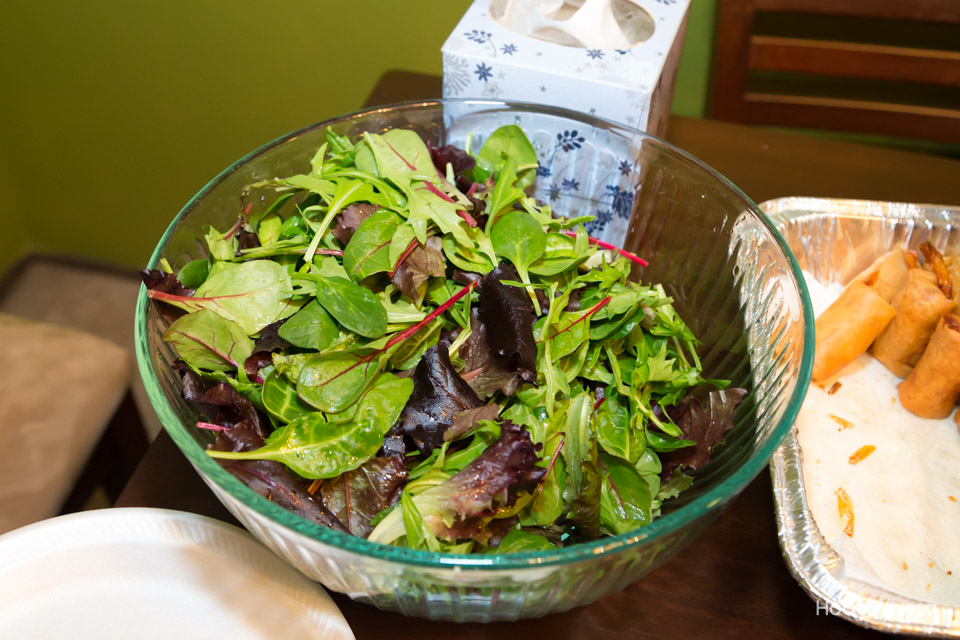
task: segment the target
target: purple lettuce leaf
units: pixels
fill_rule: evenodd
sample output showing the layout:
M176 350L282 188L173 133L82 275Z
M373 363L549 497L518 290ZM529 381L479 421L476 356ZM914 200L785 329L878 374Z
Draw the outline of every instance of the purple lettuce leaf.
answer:
M289 348L291 344L279 336L278 329L290 318L284 318L268 325L261 330L250 356L244 362L245 373L251 378L259 374L260 369L272 364L272 352L279 350Z
M321 487L321 496L324 507L346 526L348 532L361 537L366 537L372 530L370 523L371 519L382 510L395 504L399 499L400 491L407 479L407 472L403 459L397 456L372 458L356 469L325 481Z
M511 264L504 262L483 277L480 284L479 305L479 318L486 326L486 340L495 357L510 371L516 371L522 380L535 383L537 378L536 367L537 349L533 331L535 318L533 306L525 289L504 284L502 280L519 281L520 277L515 267Z
M446 145L439 147L433 147L428 141L427 145L433 163L439 174L446 177L446 164L451 164L457 188L465 194L470 188L473 181L463 177L464 173L472 170L476 164L475 159L463 150L453 145Z
M380 206L370 203L363 202L349 204L336 216L335 223L331 231L335 238L340 242L343 247L346 247L360 223L377 211Z
M235 429L239 427L250 429L264 439L268 434L268 430L253 404L245 397L225 382L216 383L202 378L191 370L183 373L182 397L189 402L195 403L209 420L228 429Z
M442 488L446 498L446 508L453 512L458 520L493 515L499 507L510 506L514 503L519 491L532 489L540 482L547 470L537 466L541 445L533 443L527 430L508 420L502 423L500 437L470 464L437 488Z
M236 256L241 256L244 250L254 248L261 246L258 236L242 227L241 227L237 234L237 245Z
M479 312L475 307L471 312L471 333L461 346L458 353L464 364L463 377L480 398L487 399L498 391L509 397L515 393L519 383L519 373L509 369L504 361L496 358L487 340L487 326L479 319Z
M660 454L662 465L661 475L664 482L670 479L675 469L686 470L697 470L710 461L712 450L734 426L734 412L748 391L741 388L712 391L707 398L706 408L694 396L687 396L675 406L669 408L667 412L683 433L683 438L695 441L695 445Z
M437 344L426 351L417 366L413 374L414 390L399 418L399 424L404 435L408 436L424 455L429 455L433 449L443 444L444 434L457 414L465 410L478 407L483 404L479 397L459 375L450 361L446 345Z
M438 237L432 236L427 239L426 245L417 244L413 250L397 266L392 277L392 282L398 289L412 300L419 304L423 296L421 288L430 277L441 277L445 275L446 262L442 250L442 240Z
M158 269L151 269L140 271L142 281L148 289L179 296L193 296L196 291L184 287L174 273L166 273Z
M542 480L547 470L538 465L540 444L533 444L527 429L505 420L502 424L499 438L463 469L447 480L427 489L411 498L422 518L435 536L451 541L468 537L487 543L498 528L488 520L500 509L514 505L520 491L532 491ZM371 541L389 544L406 534L402 509L396 509L385 517L368 537Z
M164 272L158 269L141 270L141 278L147 289L178 296L193 296L195 291L182 285L175 274ZM162 318L169 324L185 314L184 310L165 304L158 300L153 300L154 306Z
M460 412L454 416L450 426L443 436L445 441L451 441L468 433L476 427L479 421L484 420L496 420L500 411L500 406L495 403L490 403L479 407L465 410Z

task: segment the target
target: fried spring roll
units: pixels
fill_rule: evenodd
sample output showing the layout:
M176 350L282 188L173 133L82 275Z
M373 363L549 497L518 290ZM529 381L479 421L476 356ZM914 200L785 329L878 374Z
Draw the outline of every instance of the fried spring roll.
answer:
M945 418L950 414L960 393L960 317L949 313L940 319L919 362L907 378L898 385L899 398L902 405L916 415L927 418Z
M870 345L895 316L895 310L881 295L862 281L853 281L839 296L816 320L815 329L816 343L812 378L816 381L831 377L853 361L868 349Z
M920 269L910 269L908 277L908 282L895 304L896 316L876 340L871 349L871 353L895 375L902 378L908 376L922 355L925 347L940 318L954 309L957 303L942 292L938 285L936 276L930 272Z
M908 278L908 268L904 249L894 249L878 258L866 269L855 277L853 281L864 281L869 285L888 302L892 302L897 294L906 286Z

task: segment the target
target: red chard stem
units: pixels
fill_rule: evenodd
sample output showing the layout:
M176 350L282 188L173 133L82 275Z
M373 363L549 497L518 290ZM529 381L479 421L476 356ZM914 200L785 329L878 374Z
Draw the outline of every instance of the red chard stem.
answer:
M588 236L589 242L603 249L614 251L623 257L645 267L649 265L647 261L634 254L613 245L600 240L591 236ZM571 238L576 238L576 232L568 230L565 230L561 232Z

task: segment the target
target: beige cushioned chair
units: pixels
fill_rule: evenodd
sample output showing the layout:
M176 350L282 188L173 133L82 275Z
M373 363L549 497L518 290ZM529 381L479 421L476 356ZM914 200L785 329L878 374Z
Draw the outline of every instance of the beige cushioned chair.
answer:
M3 372L0 388L0 533L58 514L103 432L127 392L130 369L130 354L113 343L85 333L59 326L28 321L15 316L0 313L0 346L2 350Z

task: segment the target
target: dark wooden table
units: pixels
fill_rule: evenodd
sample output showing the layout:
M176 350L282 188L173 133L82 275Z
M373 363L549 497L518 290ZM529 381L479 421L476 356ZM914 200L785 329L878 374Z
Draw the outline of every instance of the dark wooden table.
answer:
M420 640L497 638L604 639L637 638L851 638L879 635L827 614L796 584L785 566L778 543L769 475L764 471L707 531L664 566L623 592L603 598L592 605L541 619L491 625L439 623L407 618L356 603L338 594L332 594L359 639L408 638ZM893 200L960 205L960 161L697 119L673 118L666 138L713 166L757 201L793 195ZM206 487L165 432L156 439L118 501L116 506L150 506L198 513L237 523ZM368 105L439 96L440 78L392 71L382 78L368 101Z

